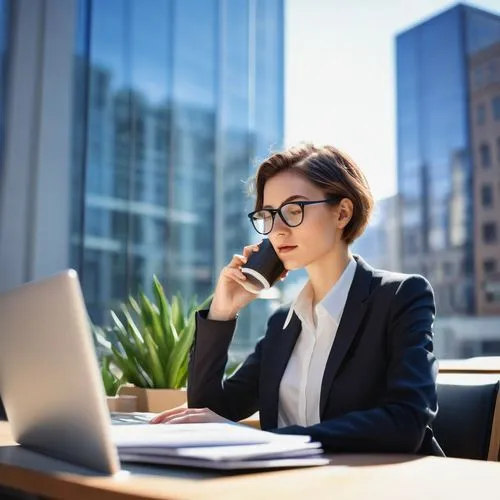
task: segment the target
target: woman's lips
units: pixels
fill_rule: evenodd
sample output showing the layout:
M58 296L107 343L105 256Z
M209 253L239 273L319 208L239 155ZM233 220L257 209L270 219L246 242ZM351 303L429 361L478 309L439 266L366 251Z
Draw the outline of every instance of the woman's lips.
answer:
M284 254L292 251L297 248L297 246L293 246L289 245L291 246L280 246L278 249L278 250L280 254Z

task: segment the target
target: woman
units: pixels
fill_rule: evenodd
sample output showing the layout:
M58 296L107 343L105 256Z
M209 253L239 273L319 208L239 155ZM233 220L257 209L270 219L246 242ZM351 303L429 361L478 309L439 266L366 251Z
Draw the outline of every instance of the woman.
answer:
M262 429L281 433L309 435L327 450L341 452L390 452L441 454L429 427L437 411L436 382L437 367L433 352L432 332L435 306L432 288L423 277L372 269L361 257L351 255L349 247L364 231L373 208L373 200L366 178L354 162L335 148L304 145L271 156L260 165L255 178L256 196L255 210L249 216L256 230L268 237L287 270L306 268L309 280L289 309L278 311L269 320L265 336L257 343L255 350L233 376L222 382L228 349L235 328L237 314L256 297L241 286L246 278L240 269L258 246L248 246L221 271L210 309L198 313L196 335L190 361L188 389L188 408L178 408L161 413L152 421L169 423L239 421L259 410Z

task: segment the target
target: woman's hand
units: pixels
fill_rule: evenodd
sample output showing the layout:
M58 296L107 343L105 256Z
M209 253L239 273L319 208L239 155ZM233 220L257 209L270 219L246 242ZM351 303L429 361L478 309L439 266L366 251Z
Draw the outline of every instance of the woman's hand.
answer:
M242 285L247 279L244 273L241 272L241 268L247 261L249 256L254 252L259 251L259 246L257 244L246 246L243 250L243 255L234 255L230 263L222 269L215 290L214 295L208 315L208 319L219 320L223 321L227 320L234 319L238 312L256 298L257 294L247 291Z
M161 424L159 423L172 424L199 423L224 423L233 422L219 415L207 408L187 408L183 405L163 412L154 417L150 422L152 424Z

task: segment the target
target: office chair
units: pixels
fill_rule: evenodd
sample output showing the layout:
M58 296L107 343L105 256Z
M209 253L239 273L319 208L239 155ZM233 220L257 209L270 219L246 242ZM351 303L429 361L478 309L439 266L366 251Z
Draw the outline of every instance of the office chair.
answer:
M438 413L432 425L435 436L447 457L452 457L496 461L500 461L500 404L499 381L486 380L472 375L468 377L463 375L456 378L456 382L449 378L446 383L438 382L437 388L438 396Z

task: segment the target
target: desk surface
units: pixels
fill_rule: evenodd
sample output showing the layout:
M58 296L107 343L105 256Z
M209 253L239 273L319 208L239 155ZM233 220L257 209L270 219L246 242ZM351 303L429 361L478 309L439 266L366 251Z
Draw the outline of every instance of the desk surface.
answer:
M140 467L128 468L132 473L125 472L113 477L98 476L67 464L29 451L15 445L10 435L8 423L0 422L0 485L54 499L78 499L89 498L95 493L99 499L211 499L230 499L279 498L302 499L306 497L318 499L350 499L383 498L389 500L434 498L442 500L452 494L454 500L469 499L480 494L482 498L498 498L500 467L499 463L432 457L419 457L388 455L345 455L332 458L332 464L324 467L244 474L233 474L207 473L167 467Z
M500 374L500 356L493 356L491 357L479 357L464 359L455 359L439 360L439 371L443 373L495 373Z

